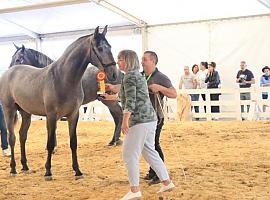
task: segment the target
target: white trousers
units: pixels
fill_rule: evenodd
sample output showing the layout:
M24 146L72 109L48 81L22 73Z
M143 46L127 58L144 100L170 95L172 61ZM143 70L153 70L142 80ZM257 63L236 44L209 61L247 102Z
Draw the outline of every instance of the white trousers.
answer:
M165 165L158 153L155 149L155 133L157 122L153 121L154 122L143 123L132 126L125 137L123 147L123 158L128 174L129 181L131 186L139 186L139 163L140 155L142 154L145 160L149 163L151 167L156 173L160 180L163 181L169 179L169 176Z

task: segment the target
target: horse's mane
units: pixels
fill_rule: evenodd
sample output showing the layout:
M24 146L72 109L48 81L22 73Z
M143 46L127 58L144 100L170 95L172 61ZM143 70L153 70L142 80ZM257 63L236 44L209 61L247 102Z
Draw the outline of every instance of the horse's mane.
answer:
M71 51L73 50L75 46L77 46L79 42L82 42L90 37L91 37L95 34L91 33L93 34L86 35L79 38L67 47L65 51L64 52L61 57L66 54L66 53ZM110 46L111 46L108 42L104 35L99 33L97 37L96 38L95 37L96 41L98 47L99 45L102 40L105 41L106 41L107 45Z
M44 54L40 52L33 49L26 49L36 58L37 58L36 60L40 63L38 64L45 66L43 67L47 66L53 62L54 62L53 60Z

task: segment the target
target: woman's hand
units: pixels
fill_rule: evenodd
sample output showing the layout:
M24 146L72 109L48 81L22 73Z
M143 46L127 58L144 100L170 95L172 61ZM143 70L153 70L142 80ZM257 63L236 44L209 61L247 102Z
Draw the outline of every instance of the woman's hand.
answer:
M120 84L116 85L111 84L107 83L106 82L105 87L106 91L111 91L115 93L118 93L120 90L121 85Z
M101 95L100 96L105 100L109 100L113 101L118 99L118 94L114 94L110 95L106 93L105 93Z
M121 129L122 132L125 136L128 132L129 128L129 120L131 113L129 112L124 112L122 124Z
M125 122L123 121L121 128L122 133L125 135L128 133L129 127L128 122Z

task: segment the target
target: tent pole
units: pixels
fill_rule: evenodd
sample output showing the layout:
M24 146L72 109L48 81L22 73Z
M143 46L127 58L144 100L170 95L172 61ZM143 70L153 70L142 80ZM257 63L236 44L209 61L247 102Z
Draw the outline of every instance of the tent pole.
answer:
M145 26L141 28L142 42L142 52L146 51L147 49L148 51L148 33L147 26Z

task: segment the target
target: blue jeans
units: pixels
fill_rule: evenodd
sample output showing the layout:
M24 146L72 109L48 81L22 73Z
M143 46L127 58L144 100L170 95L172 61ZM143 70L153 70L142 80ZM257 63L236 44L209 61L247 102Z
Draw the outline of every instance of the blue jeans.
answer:
M268 99L268 94L262 94L262 99Z
M191 94L191 101L198 101L199 99L199 94ZM199 113L199 106L194 106L195 113Z
M1 140L1 147L3 150L8 148L7 132L7 130L4 117L3 108L1 102L0 105L0 124Z
M247 93L240 93L240 100L251 100L251 96L249 92ZM244 105L241 105L241 113L245 112L244 111ZM249 112L250 105L247 105L247 112Z

